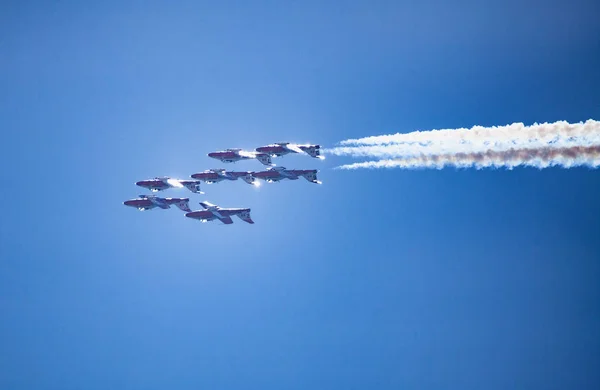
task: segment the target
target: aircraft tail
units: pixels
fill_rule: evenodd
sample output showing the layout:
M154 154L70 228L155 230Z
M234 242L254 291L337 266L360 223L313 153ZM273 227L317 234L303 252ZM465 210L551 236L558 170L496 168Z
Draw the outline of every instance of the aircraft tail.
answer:
M245 222L246 222L250 224L254 224L254 222L251 218L250 211L250 209L244 209L243 211L237 214L238 217Z
M203 194L200 187L200 181L186 181L181 183L189 190L194 193L198 193Z
M317 170L312 170L307 172L302 175L307 181L318 184L321 184L317 177Z
M270 155L263 153L259 153L257 154L256 155L256 159L260 161L263 165L272 165L272 160Z
M182 199L181 199L173 204L181 210L186 212L190 212L192 211L189 206L189 199L188 198Z
M256 178L251 175L252 174L247 174L247 175L240 177L247 183L253 185L255 184Z
M323 159L324 157L321 155L320 150L320 145L311 145L313 146L309 146L301 147L301 149L312 157L317 158Z

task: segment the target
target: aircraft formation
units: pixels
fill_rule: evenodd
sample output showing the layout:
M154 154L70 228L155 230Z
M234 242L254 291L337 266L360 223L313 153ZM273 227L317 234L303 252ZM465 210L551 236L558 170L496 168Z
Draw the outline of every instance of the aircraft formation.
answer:
M138 181L136 185L147 189L154 193L172 188L186 188L193 193L204 194L201 190L200 183L213 184L225 181L236 181L241 178L244 182L256 186L260 185L260 180L270 183L286 180L297 180L301 177L312 183L321 184L317 177L318 170L314 169L303 170L291 169L276 166L272 162L273 158L285 156L290 153L305 154L313 158L324 159L320 152L320 145L293 144L288 142L282 142L259 147L252 151L245 151L241 149L234 148L208 153L208 157L216 159L224 163L233 163L244 160L256 159L264 165L268 167L261 171L228 171L224 169L210 169L190 175L193 180L171 178L166 176ZM248 224L254 224L250 214L251 208L223 208L207 201L199 202L203 209L194 211L189 206L190 198L163 198L152 194L150 195L140 195L136 198L125 201L124 205L136 208L141 211L151 210L155 208L168 209L173 205L185 212L185 216L203 222L218 220L225 224L233 224L232 216L236 216Z

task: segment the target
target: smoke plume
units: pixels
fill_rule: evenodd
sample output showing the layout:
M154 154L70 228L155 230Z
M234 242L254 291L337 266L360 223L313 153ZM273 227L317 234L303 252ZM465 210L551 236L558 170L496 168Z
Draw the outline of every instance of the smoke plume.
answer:
M473 167L478 169L491 167L511 169L518 166L527 166L541 168L556 166L567 168L578 166L585 166L596 168L600 166L600 121L589 120L584 123L570 124L564 121L526 126L521 123L498 127L486 127L476 126L470 129L451 129L411 132L411 133L377 136L342 141L338 147L324 150L326 153L343 156L365 157L377 160L344 165L337 168L346 169L371 168L434 168L455 167L464 168Z

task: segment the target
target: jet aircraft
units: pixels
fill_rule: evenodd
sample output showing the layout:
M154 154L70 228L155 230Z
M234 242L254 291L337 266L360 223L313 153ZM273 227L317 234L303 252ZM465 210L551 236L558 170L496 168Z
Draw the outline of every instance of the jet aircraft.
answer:
M139 195L138 198L125 201L124 205L136 208L141 211L150 210L154 208L158 207L162 209L169 209L171 205L174 205L183 211L188 212L192 211L189 206L189 198L164 198L158 197L154 195Z
M156 177L153 179L144 180L136 182L136 185L146 188L153 192L156 192L168 189L169 188L180 188L185 187L194 193L198 193L203 194L203 193L200 189L200 181L194 180L183 180L175 179L167 177Z
M208 157L214 158L223 162L226 163L236 162L241 160L256 159L264 165L273 165L271 160L271 156L264 153L244 151L244 150L237 148L232 148L220 151L208 153Z
M292 153L305 153L315 158L324 159L324 157L320 153L320 145L298 144L294 144L287 142L281 142L259 147L255 149L258 152L267 154L272 157L280 157L287 154Z
M212 184L220 182L224 180L228 180L233 181L237 180L241 178L249 184L253 184L257 183L255 179L252 175L253 172L249 171L244 172L228 171L224 169L210 169L202 172L196 173L191 175L192 178L197 179L203 181L207 184Z
M252 175L256 178L264 180L267 182L278 182L284 179L295 180L299 179L299 177L304 177L307 181L318 184L322 184L317 178L317 170L289 170L284 167L269 167L265 171L257 172L253 172Z
M225 224L232 224L233 222L231 216L235 215L242 220L250 224L254 224L250 214L251 208L222 208L208 202L200 202L200 205L205 209L186 213L185 216L191 218L199 220L204 223L205 222L212 221L218 219Z

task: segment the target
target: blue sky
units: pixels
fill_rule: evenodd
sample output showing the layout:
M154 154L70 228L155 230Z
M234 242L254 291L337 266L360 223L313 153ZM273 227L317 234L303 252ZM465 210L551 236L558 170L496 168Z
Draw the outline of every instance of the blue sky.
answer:
M240 181L203 187L206 194L198 197L182 189L165 192L167 196L190 196L194 210L203 199L226 207L251 207L255 224L204 224L184 218L178 209L140 213L121 204L144 191L133 182L160 175L184 178L208 168L260 169L255 160L224 166L205 154L229 147L251 148L274 141L312 142L331 147L342 139L416 130L600 118L600 6L593 0L510 1L352 1L92 2L4 2L0 7L0 114L3 211L0 226L0 388L22 389L189 388L232 389L378 388L383 389L597 389L600 385L600 174L591 169L440 170L333 171L334 166L354 160L331 156L325 162L294 155L276 161L287 168L320 169L321 187L301 180L253 188Z

